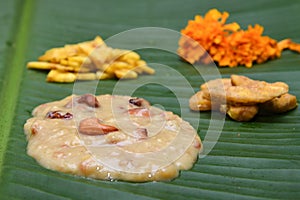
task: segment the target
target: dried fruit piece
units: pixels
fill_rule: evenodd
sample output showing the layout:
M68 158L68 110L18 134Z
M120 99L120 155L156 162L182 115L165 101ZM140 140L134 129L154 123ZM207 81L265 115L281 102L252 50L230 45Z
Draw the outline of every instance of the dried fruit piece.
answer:
M81 121L80 120L79 127L79 132L83 134L90 135L100 135L109 134L107 133L118 131L118 130L116 127L108 125L102 124L98 118L92 117L93 118L88 118Z
M70 113L69 112L63 113L60 111L49 111L46 115L47 118L52 119L72 119L73 117L74 116Z
M142 99L138 98L133 98L135 99L131 99L130 98L129 103L140 107L141 105L142 107Z
M129 103L136 106L141 107L149 107L150 105L150 103L144 99L142 98L131 98L133 99L129 99Z
M72 108L72 106L76 106L79 102L79 104L84 104L88 106L93 108L97 108L100 107L100 104L96 97L97 96L95 96L91 94L83 94L85 95L77 96L73 96L69 102L65 104L67 105L63 106L67 108Z

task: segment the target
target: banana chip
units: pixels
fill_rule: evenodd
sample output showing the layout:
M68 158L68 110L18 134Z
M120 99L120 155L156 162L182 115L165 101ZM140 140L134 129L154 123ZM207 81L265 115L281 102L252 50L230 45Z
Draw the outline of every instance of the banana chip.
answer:
M27 68L31 69L50 70L46 80L49 82L57 82L64 83L73 82L77 80L97 80L117 78L120 79L133 79L137 78L139 74L154 74L155 70L148 66L146 62L141 59L140 55L133 51L120 49L115 49L107 46L99 35L94 40L83 42L76 44L65 45L64 47L50 49L46 51L44 55L40 56L37 61L27 62Z
M65 83L74 82L76 79L76 74L75 74L71 72L56 70L52 70L48 73L47 77L47 81L50 82L56 82Z

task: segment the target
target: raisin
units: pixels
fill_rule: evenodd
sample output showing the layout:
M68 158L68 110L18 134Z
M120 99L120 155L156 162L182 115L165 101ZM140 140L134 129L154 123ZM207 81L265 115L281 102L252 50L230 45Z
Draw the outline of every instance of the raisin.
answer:
M46 116L47 118L52 119L72 119L73 117L73 115L72 114L68 112L64 114L60 111L51 111L47 113Z

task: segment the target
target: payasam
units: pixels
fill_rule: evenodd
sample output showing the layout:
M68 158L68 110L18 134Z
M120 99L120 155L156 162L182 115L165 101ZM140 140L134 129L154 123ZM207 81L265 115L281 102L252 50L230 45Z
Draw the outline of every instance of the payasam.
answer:
M43 104L35 108L32 113L33 117L28 119L24 127L28 142L27 153L31 156L40 164L46 168L70 174L104 180L118 180L138 182L171 180L178 176L180 171L190 169L196 161L202 148L202 143L196 131L190 124L171 112L165 111L153 106L144 99L127 96L105 95L94 96L90 94L72 95L61 100Z

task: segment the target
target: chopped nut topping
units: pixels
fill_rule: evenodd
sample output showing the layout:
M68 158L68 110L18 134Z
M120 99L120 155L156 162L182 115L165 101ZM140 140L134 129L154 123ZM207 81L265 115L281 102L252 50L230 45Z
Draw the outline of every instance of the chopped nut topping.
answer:
M120 132L112 132L110 133L106 135L105 136L106 143L107 142L110 144L116 144L123 141L127 139L127 137L124 133Z
M139 128L134 132L136 133L138 138L140 139L144 139L148 137L148 133L146 128Z
M81 121L79 125L79 132L83 134L90 135L102 135L107 134L111 132L118 131L118 130L116 127L108 125L102 124L98 118L92 117L93 118L88 118Z
M86 94L82 95L78 100L78 103L84 103L91 107L93 107L98 108L100 105L97 99L94 95L90 94Z
M68 112L64 114L62 112L58 111L51 111L47 113L46 116L47 118L52 119L72 119L73 117L73 115L72 114Z
M134 109L129 109L128 112L131 116L132 115L139 117L149 117L150 115L150 113L148 109L144 108L132 108Z

